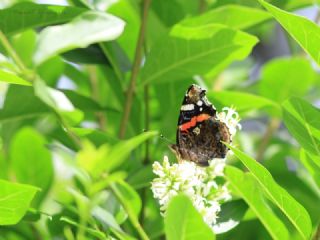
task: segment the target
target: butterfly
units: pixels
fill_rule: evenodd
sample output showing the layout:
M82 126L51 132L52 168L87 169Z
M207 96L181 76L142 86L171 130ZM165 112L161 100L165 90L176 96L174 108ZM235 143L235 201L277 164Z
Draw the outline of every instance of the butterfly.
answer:
M206 96L206 90L193 83L188 89L184 97L180 110L176 135L176 143L169 146L171 150L175 153L179 161L186 160L194 162L198 165L203 166L209 166L209 161L215 158L225 158L228 151L227 146L221 142L231 143L231 136L227 125L219 120L216 115L217 112L213 105L209 102Z

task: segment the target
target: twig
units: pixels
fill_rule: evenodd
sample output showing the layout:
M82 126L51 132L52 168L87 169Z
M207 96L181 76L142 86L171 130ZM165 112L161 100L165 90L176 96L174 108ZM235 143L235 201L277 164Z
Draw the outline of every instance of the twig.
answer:
M143 12L142 17L142 21L141 25L137 44L135 54L129 86L126 95L126 100L123 114L120 126L120 130L119 135L120 138L124 138L125 136L127 126L131 110L133 98L133 96L135 89L136 81L139 71L142 58L142 51L147 23L148 12L151 2L151 0L144 0Z
M199 0L199 8L198 6L199 12L200 14L204 12L206 10L207 4L205 0Z
M276 130L279 128L280 124L280 120L275 118L272 118L269 123L265 132L262 139L261 143L257 152L256 160L259 162L261 162L268 145L268 144Z
M319 224L314 235L312 238L312 240L320 240L320 226Z
M149 238L143 229L138 220L135 216L135 213L132 212L125 199L123 199L122 195L114 184L111 184L110 187L112 191L118 199L121 204L126 212L127 212L129 219L134 228L136 229L140 237L140 239L145 240L149 240Z

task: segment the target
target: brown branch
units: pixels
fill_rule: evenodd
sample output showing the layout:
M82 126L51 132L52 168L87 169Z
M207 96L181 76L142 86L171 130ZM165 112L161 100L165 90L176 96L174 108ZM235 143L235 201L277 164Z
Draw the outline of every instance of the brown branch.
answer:
M205 12L205 11L207 7L207 5L206 0L199 0L199 8L198 6L199 12L200 14L204 12Z
M312 238L312 240L319 240L320 238L320 226L319 224L314 235Z
M275 118L272 118L269 123L265 132L262 139L261 143L257 152L256 159L259 162L261 162L264 156L264 154L271 139L276 130L279 128L280 124L280 120Z
M120 127L119 137L123 139L125 136L126 131L130 114L132 105L133 97L135 89L136 82L138 75L141 63L143 46L145 35L147 23L148 12L151 2L151 0L144 0L144 4L143 8L142 19L139 35L138 40L136 47L135 56L132 69L129 86L126 95L126 100L124 108L124 110L121 122Z

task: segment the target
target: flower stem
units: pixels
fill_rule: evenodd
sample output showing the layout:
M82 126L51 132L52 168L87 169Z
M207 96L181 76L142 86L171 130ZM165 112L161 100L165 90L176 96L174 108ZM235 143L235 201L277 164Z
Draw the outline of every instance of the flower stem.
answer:
M147 23L148 12L151 2L151 0L144 0L142 19L138 40L136 47L135 56L132 69L129 86L126 95L126 100L124 108L124 110L121 122L120 127L119 137L123 139L125 136L127 126L131 110L133 99L133 95L135 90L136 82L138 75L141 63L142 57L142 52L145 35Z

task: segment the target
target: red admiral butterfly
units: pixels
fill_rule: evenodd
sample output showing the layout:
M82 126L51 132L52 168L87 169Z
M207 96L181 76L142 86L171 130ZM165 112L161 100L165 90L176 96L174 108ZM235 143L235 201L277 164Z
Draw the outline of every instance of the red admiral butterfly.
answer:
M183 100L178 121L178 127L176 137L176 144L170 146L171 150L176 154L179 161L184 160L188 160L202 166L208 166L211 159L216 158L225 158L228 149L221 141L228 143L231 143L231 136L228 128L225 123L221 122L216 115L216 110L211 103L207 100L206 93L206 90L194 84L189 87Z

